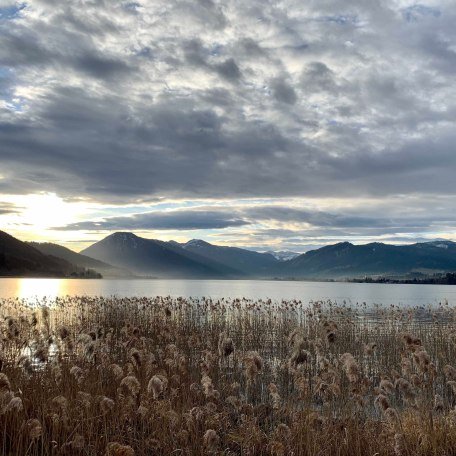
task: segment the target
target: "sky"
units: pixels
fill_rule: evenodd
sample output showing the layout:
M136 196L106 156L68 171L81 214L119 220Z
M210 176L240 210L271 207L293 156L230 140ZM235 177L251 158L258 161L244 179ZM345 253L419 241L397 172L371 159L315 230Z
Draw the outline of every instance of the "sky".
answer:
M300 252L339 241L405 243L438 239L456 240L456 6L454 0L430 0L422 3L405 0L146 0L130 1L108 0L0 0L0 228L24 240L52 241L79 250L115 231L132 231L144 237L180 241L198 238L221 245L233 245L260 250L290 250Z

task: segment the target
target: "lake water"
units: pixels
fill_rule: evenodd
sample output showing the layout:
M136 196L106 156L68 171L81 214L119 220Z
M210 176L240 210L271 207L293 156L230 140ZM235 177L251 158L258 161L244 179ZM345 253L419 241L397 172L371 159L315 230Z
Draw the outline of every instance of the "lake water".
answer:
M456 305L456 286L440 285L367 284L359 283L317 282L241 280L117 280L104 279L98 280L64 279L0 278L0 298L16 297L32 300L45 296L51 299L57 296L75 295L106 296L116 295L121 297L136 296L163 296L182 297L241 298L283 300L298 299L304 302L323 300L329 300L337 302L377 304L387 305L391 304L409 306L435 304L446 301L451 305Z

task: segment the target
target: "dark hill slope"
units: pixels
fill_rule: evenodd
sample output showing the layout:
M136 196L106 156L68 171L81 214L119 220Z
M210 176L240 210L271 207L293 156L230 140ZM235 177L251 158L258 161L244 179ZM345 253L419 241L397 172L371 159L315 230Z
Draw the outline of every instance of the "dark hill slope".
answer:
M117 268L109 264L75 252L67 248L54 243L47 243L29 242L28 244L46 255L51 255L55 257L60 258L70 263L82 268L93 269L101 273L105 278L128 277L132 275L129 271Z
M7 276L51 277L63 277L68 276L74 273L80 273L81 271L78 267L60 258L44 254L27 243L23 242L0 230L0 275Z

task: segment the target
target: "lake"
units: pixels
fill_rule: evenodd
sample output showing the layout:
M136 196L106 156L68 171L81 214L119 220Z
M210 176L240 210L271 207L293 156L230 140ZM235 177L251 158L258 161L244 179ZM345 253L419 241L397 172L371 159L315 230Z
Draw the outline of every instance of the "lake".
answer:
M387 305L391 304L407 306L435 304L446 301L451 305L456 305L456 286L442 285L376 284L327 282L272 281L250 280L162 280L140 279L117 280L103 279L99 280L63 279L7 278L0 278L0 298L16 297L31 300L45 296L51 299L58 296L74 295L107 296L115 295L120 297L169 295L173 297L183 297L240 298L282 300L298 299L304 302L323 300L329 300L337 302L377 304Z

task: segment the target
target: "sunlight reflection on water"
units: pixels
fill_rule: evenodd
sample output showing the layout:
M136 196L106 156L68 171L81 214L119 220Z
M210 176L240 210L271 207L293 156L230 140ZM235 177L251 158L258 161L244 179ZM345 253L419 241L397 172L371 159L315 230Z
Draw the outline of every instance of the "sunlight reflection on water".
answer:
M17 279L17 290L14 296L20 299L31 299L46 296L52 299L57 296L65 295L65 279L28 279Z
M69 295L136 297L141 296L148 297L163 296L200 298L204 296L216 299L227 298L270 299L276 301L297 299L305 303L313 301L328 300L341 304L345 302L349 305L359 303L408 306L426 306L447 302L451 305L456 305L456 286L440 285L367 284L363 283L313 282L258 280L148 280L144 279L124 280L44 279L20 278L0 278L0 298L13 298L26 299L31 303L46 296L48 300Z

